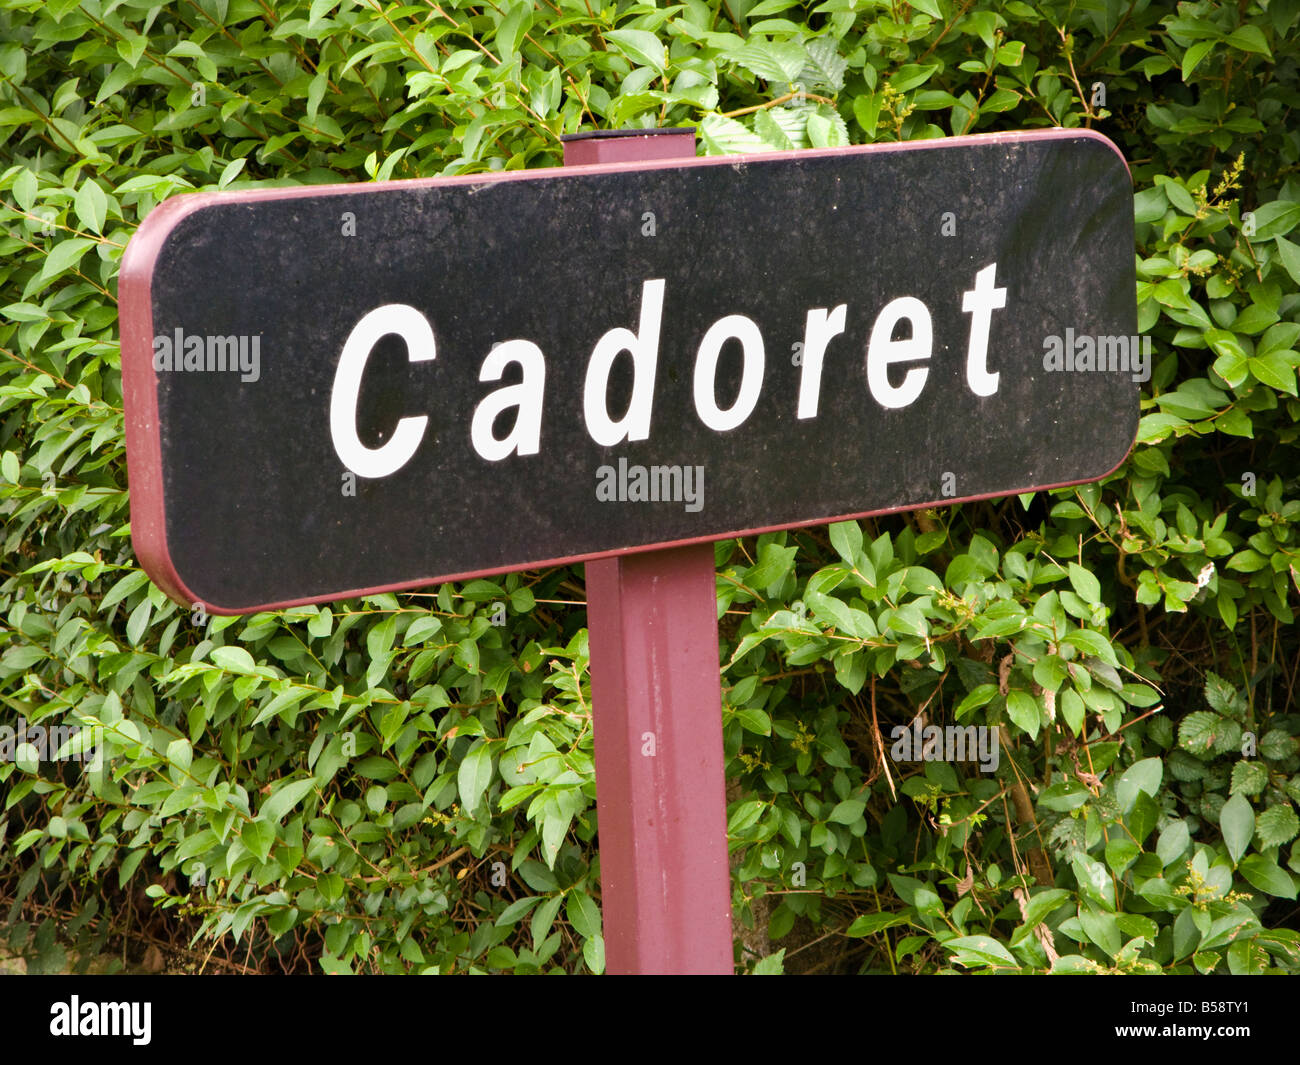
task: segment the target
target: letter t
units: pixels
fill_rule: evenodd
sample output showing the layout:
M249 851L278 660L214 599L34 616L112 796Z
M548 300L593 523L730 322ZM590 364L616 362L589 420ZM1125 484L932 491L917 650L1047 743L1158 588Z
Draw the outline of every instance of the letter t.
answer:
M989 373L987 369L987 353L992 311L1006 307L1006 289L994 287L996 262L977 272L975 288L963 294L963 312L972 314L971 329L967 360L967 381L972 392L979 396L990 396L998 390L999 373Z

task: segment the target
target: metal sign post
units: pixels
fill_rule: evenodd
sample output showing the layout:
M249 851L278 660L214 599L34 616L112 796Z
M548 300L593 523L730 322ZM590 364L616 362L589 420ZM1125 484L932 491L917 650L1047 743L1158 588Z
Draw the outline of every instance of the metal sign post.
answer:
M607 971L614 973L732 973L733 959L717 617L716 570L711 542L586 562L603 922ZM695 130L602 131L565 137L565 165L624 162L695 156Z

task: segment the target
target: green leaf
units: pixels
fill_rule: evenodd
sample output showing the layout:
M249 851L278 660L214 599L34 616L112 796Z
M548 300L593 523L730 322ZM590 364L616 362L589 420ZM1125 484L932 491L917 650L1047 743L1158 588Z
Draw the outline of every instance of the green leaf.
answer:
M1285 392L1293 396L1297 394L1295 369L1280 352L1248 359L1247 365L1250 372L1257 380L1279 391Z
M1268 782L1268 769L1263 763L1243 760L1235 764L1232 771L1230 793L1248 796L1258 795L1264 789Z
M769 150L760 137L747 127L735 119L716 114L707 114L700 123L700 135L707 153L711 155L734 154Z
M844 85L844 77L848 64L839 54L836 40L831 37L819 37L807 44L807 64L801 76L818 88L823 86L834 92L840 91Z
M1239 50L1248 52L1261 54L1271 58L1271 54L1262 30L1258 26L1251 24L1246 24L1230 32L1224 39L1224 43Z
M1197 212L1197 206L1191 194L1178 181L1170 180L1164 186L1166 194L1171 204L1179 211L1188 216L1194 216Z
M1284 268L1296 284L1300 286L1300 247L1283 237L1279 235L1275 241L1278 252L1278 256Z
M148 626L152 611L152 603L146 598L140 602L132 612L127 622L126 631L127 638L132 645L139 644Z
M1157 796L1163 776L1163 761L1156 756L1138 761L1122 775L1117 783L1116 790L1117 799L1123 813L1127 814L1135 802L1139 791L1153 797Z
M41 278L51 278L72 269L78 265L81 259L88 250L96 245L96 241L88 238L73 237L58 242L49 253L41 271Z
M846 521L829 525L829 537L832 545L844 562L851 566L856 564L855 560L862 551L863 539L861 528L856 521Z
M31 212L39 189L38 180L33 170L23 169L15 180L12 188L16 202L26 212Z
M1227 721L1211 711L1196 711L1185 716L1179 727L1179 743L1184 749L1200 754L1208 753L1215 745Z
M1233 863L1237 864L1247 849L1253 837L1255 829L1255 816L1250 801L1238 794L1231 797L1224 805L1220 813L1220 828Z
M1064 889L1052 888L1045 888L1033 894L1025 908L1023 919L1023 927L1029 932L1070 898L1070 893Z
M166 756L168 762L187 772L191 766L193 753L188 739L181 737L168 744Z
M889 79L889 83L897 92L905 93L925 83L939 68L939 64L904 64Z
M793 84L803 70L807 57L806 49L797 41L768 42L751 40L740 49L725 53L721 58L735 62L764 80L783 86Z
M856 938L877 933L885 929L910 923L908 916L888 913L881 912L861 915L853 921L845 932L846 936Z
M277 825L289 811L316 788L316 779L308 778L284 783L264 801L258 817Z
M664 45L654 34L644 30L627 29L605 31L603 35L605 39L616 44L625 55L639 65L651 67L658 73L663 73L666 68L666 61Z
M881 92L876 92L855 96L853 103L854 116L871 139L876 136L883 96Z
M1122 876L1124 870L1136 860L1141 852L1139 846L1132 840L1124 836L1116 836L1107 841L1104 852L1106 863L1116 877Z
M457 778L462 807L468 812L473 812L477 807L492 778L492 760L491 751L486 740L480 740L466 755L459 766Z
M1256 820L1256 838L1260 847L1265 848L1279 846L1288 842L1300 834L1300 819L1290 804L1280 803L1260 813Z
M1178 819L1169 823L1161 832L1156 848L1156 852L1163 866L1167 866L1175 862L1185 854L1190 843L1190 835L1186 822Z
M544 900L535 910L530 923L530 931L535 951L539 946L542 940L546 938L561 905L564 901L564 895L555 895Z
M107 214L107 197L103 190L93 178L87 178L82 184L74 200L74 210L81 224L96 233L102 233Z
M1037 700L1027 692L1020 690L1012 690L1007 697L1007 714L1015 724L1032 738L1036 737L1041 726L1041 713Z
M1071 561L1068 566L1069 580L1077 594L1086 602L1090 604L1096 604L1101 602L1101 591L1100 582L1092 573L1075 563Z
M909 6L934 18L940 20L944 18L939 0L908 0Z
M573 890L567 895L565 911L567 919L576 931L586 939L600 937L602 928L600 910L589 894L581 890Z
M1277 897L1294 900L1296 896L1296 887L1292 876L1275 862L1258 854L1252 854L1241 861L1238 867L1240 872L1251 885L1268 894Z
M256 663L251 655L245 648L237 646L221 646L213 649L210 654L211 660L225 671L245 675L255 673Z
M832 811L827 820L832 823L847 825L855 824L862 816L866 804L864 800L856 799L850 799L839 802Z
M742 725L745 730L759 735L770 736L772 730L770 718L763 710L756 708L740 708L735 711L736 718L741 721Z
M513 902L504 909L494 923L497 928L515 924L535 906L541 901L541 896L527 896Z
M1286 235L1300 223L1300 203L1283 200L1278 200L1263 205L1254 211L1255 232L1252 240L1258 242Z
M1216 42L1209 40L1197 42L1191 45L1184 55L1182 65L1182 80L1187 83L1191 74L1213 48Z
M605 972L605 948L603 936L598 935L589 938L584 941L582 950L584 961L593 974L600 975Z
M247 162L246 158L242 157L233 160L224 167L218 179L217 185L218 189L226 189L229 185L238 175L243 169Z
M1019 964L1011 953L998 941L987 935L960 936L943 943L944 948L952 952L952 962L969 967L980 966L1009 966L1018 968Z
M1068 633L1064 638L1063 642L1097 657L1112 666L1118 667L1118 661L1113 648L1108 639L1097 632L1087 629L1076 629Z
M248 849L252 853L262 862L266 861L276 837L275 827L271 822L259 819L245 822L240 834L240 839Z
M497 50L503 62L509 62L518 50L524 35L532 25L534 16L531 4L526 1L515 4L501 22L496 35ZM605 34L607 38L616 38L618 33L634 33L638 31L612 31ZM662 66L655 68L661 70Z

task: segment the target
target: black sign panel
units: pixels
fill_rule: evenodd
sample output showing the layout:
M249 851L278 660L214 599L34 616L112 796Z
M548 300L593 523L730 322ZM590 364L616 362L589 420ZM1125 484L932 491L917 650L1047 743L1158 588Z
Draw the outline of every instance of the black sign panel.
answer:
M1151 371L1136 328L1131 181L1114 145L1095 133L1065 130L883 146L375 184L180 196L158 207L131 242L122 273L123 348L134 537L143 564L169 593L217 612L241 612L645 548L1099 479L1124 460L1137 428L1138 385Z

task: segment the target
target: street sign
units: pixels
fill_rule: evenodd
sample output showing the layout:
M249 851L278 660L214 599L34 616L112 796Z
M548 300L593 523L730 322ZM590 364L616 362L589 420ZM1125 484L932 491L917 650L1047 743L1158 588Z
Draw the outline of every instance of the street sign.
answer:
M1092 131L1056 130L886 145L368 184L181 195L158 206L131 240L122 267L123 362L134 545L146 570L169 594L217 613L243 613L673 545L1096 480L1125 458L1138 425L1138 384L1152 368L1136 334L1131 181L1121 155Z

